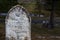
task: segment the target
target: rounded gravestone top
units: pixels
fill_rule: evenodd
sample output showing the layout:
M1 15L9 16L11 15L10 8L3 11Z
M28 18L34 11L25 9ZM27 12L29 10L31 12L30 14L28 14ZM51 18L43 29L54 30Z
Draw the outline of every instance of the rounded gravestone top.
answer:
M5 22L6 26L6 37L12 37L10 36L15 37L19 36L20 38L22 34L23 36L24 37L28 36L29 38L30 35L31 27L30 23L31 25L30 21L31 22L30 18L28 14L29 14L25 8L19 5L17 5L13 7L8 11L8 16L7 14ZM17 35L18 36L16 36L16 35ZM17 38L17 40L18 40L18 39Z

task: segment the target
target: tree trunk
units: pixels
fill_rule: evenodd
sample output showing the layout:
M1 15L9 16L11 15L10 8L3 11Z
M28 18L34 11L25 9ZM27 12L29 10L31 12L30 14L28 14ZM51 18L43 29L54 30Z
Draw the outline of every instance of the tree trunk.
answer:
M52 7L50 17L50 24L49 28L54 28L54 14L55 6L56 0L52 0Z

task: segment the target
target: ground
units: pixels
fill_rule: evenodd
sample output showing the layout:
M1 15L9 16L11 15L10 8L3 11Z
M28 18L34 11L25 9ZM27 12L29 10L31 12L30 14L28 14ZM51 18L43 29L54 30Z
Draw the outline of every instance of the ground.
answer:
M49 36L59 36L60 34L60 28L58 27L57 27L53 29L49 30L46 28L38 28L38 26L41 27L37 24L32 24L32 28L31 26L32 30L31 34L33 34L31 36L32 40L60 40L60 38L49 38ZM5 27L4 23L0 23L0 40L5 40ZM44 37L45 35L45 38L38 38L38 36Z
M4 23L0 23L0 40L4 40L5 38L5 28Z

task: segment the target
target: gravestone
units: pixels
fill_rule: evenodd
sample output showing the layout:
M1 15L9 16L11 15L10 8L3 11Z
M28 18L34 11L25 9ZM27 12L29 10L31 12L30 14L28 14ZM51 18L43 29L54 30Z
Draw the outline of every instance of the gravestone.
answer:
M25 8L19 5L17 5L13 7L8 11L8 16L7 14L5 22L6 28L6 40L31 40L31 17L30 19L29 14Z

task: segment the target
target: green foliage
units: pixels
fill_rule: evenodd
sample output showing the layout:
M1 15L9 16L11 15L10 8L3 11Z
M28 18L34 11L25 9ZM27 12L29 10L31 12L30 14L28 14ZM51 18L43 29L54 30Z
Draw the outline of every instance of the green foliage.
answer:
M17 0L0 0L0 12L7 12L12 6L17 4Z
M51 12L51 8L52 8L52 0L46 0L44 1L45 3L44 5L40 3L40 0L36 0L34 2L30 2L30 3L23 3L23 2L20 2L20 5L24 6L30 13L37 13L40 14L43 13L46 14L46 15L49 14ZM8 12L9 9L13 6L19 3L17 3L17 0L0 0L0 12ZM55 13L56 13L56 15L60 15L60 5L59 4L60 4L60 1L56 1L56 4L55 4ZM49 13L46 13L45 10ZM46 9L43 9L43 8L46 8ZM42 10L44 10L42 11ZM45 5L45 6L44 6ZM46 9L47 9L47 10Z
M36 13L40 14L41 12L41 5L40 0L34 0L36 1L36 2L35 6L36 5L35 9L35 13Z
M56 15L60 16L60 1L56 0L54 1L56 1L54 5L56 5L54 7L54 11L56 14ZM44 7L48 10L46 11L49 11L51 12L52 4L52 0L46 0L47 2L46 3L46 7Z

